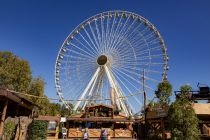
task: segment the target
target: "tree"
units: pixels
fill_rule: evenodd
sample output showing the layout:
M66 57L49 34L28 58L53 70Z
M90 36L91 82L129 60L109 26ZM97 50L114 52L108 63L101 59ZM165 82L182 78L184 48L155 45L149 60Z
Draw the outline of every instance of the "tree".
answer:
M170 101L170 97L172 94L172 85L166 80L164 80L164 81L158 84L158 89L156 93L156 95L159 100L159 102L161 106L168 105Z
M32 79L30 67L29 63L26 61L21 59L15 55L10 52L0 52L0 87L2 88L6 88L17 91L22 92L26 92L29 86L31 79Z
M199 120L198 119L193 108L192 107L191 103L188 98L187 94L191 91L192 88L188 85L185 85L180 87L181 92L179 96L174 103L170 106L168 114L169 125L169 129L171 130L172 135L172 139L181 140L199 140L199 135L200 133L198 127Z
M28 94L35 96L42 97L40 98L44 97L44 87L45 83L44 83L43 79L42 79L40 77L36 78L32 79L32 80L29 87ZM42 99L38 99L35 97L30 97L30 98L34 103L39 104L40 104Z
M26 93L30 96L24 96L40 107L39 114L42 115L53 115L53 116L61 114L61 110L63 115L67 113L67 109L62 111L62 108L60 104L50 103L50 102L47 97L47 96L44 95L44 89L45 83L43 79L39 77L37 78L33 78L31 72L30 66L28 62L18 57L12 53L10 52L1 52L0 50L0 88L4 88L24 93Z
M63 117L71 115L71 109L69 109L74 107L72 106L74 105L70 104L69 103L70 108L67 108L64 104L61 106L61 114L59 114Z
M46 121L37 120L33 120L29 127L28 126L29 131L29 135L30 133L29 138L31 140L45 140L47 137L47 132L48 122Z
M57 103L50 103L49 106L50 108L49 115L56 116L60 115L61 109L61 105Z
M36 104L40 107L39 114L42 115L51 115L52 113L51 114L52 110L51 107L54 107L52 106L51 106L49 101L47 97L47 96L44 95L44 86L45 84L43 79L39 77L37 78L33 78L30 84L28 92L29 95L34 95L28 97L32 102Z

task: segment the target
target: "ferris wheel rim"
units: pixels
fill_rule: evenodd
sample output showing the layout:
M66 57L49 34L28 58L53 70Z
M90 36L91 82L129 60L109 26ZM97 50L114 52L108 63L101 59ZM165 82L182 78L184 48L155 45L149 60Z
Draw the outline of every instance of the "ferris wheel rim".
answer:
M57 79L58 76L57 69L59 62L59 58L62 51L62 50L68 41L69 39L73 37L72 35L76 32L77 32L79 28L81 28L82 25L88 24L88 22L96 19L104 16L109 16L111 14L120 13L124 13L129 14L133 16L135 16L142 19L144 23L148 24L146 25L154 29L154 31L158 36L158 37L162 42L162 46L164 51L163 53L164 65L162 78L165 79L167 75L168 63L168 56L167 56L165 44L162 38L162 37L159 32L152 23L151 23L145 18L140 15L137 14L132 12L119 10L114 10L112 11L108 11L97 14L89 18L88 18L82 22L75 28L72 31L67 37L61 46L61 47L57 56L55 66L55 82L57 93L57 94L60 98L63 103L67 106L68 106L68 104L65 100L63 96L62 92L60 92L60 86L61 86ZM99 55L98 57L100 57Z

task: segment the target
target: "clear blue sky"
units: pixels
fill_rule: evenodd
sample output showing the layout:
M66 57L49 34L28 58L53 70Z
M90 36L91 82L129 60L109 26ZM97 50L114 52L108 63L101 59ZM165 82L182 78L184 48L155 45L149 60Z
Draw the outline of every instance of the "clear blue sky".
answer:
M180 85L188 83L192 85L195 90L198 82L204 83L210 85L210 0L175 0L157 0L134 0L136 1L129 0L125 1L121 0L76 0L72 1L68 0L25 0L27 1L20 0L16 1L6 0L0 0L0 51L11 51L22 58L29 61L34 76L42 76L46 82L46 95L50 97L56 97L56 94L54 80L54 64L60 47L67 35L81 22L92 15L105 11L117 9L120 10L125 10L134 12L146 18L155 25L160 32L167 46L170 59L169 63L170 69L168 75L169 80L173 84L174 90L179 90Z

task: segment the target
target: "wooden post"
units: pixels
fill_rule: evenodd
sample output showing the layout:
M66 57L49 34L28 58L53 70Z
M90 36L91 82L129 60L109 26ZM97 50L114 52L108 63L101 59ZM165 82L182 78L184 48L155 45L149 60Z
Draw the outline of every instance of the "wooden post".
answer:
M163 140L165 140L166 139L165 134L165 129L164 120L165 119L161 118L161 123L162 135Z
M2 114L3 112L0 122L0 140L2 138L3 132L3 128L6 115L8 103L8 99L7 98L4 104L3 110Z
M147 120L146 115L147 117L146 110L146 86L145 73L145 69L143 69L143 80L142 78L143 82L143 90L144 94L143 92L144 98L144 120L145 124L144 131L144 137L146 140L147 132L147 122L146 118Z

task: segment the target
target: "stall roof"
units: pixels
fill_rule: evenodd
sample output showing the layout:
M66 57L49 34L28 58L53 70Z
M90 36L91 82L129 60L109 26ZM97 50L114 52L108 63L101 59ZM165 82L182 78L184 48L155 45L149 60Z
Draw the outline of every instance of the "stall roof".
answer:
M7 89L4 89L0 88L0 100L8 99L12 101L13 102L17 103L22 106L27 108L32 109L33 107L34 106L39 107L39 106L35 104L26 98L22 95L21 94L21 93L11 90Z
M109 108L113 109L113 106L106 105L102 104L97 104L95 105L90 105L85 107L87 108L91 108L100 106Z
M52 121L60 122L61 117L59 116L45 116L39 115L37 119L36 117L35 120L39 120Z

